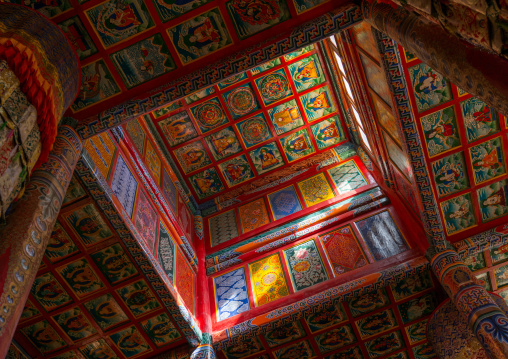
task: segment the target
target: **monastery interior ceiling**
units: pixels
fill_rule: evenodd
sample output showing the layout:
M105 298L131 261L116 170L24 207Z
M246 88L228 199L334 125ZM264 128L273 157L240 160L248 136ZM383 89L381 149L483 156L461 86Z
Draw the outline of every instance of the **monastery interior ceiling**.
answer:
M59 25L78 53L82 74L80 92L66 115L80 121L75 128L86 141L50 240L15 333L10 355L17 358L175 358L189 358L193 349L203 343L212 345L218 358L307 359L420 359L437 357L426 335L430 316L448 297L427 258L429 224L442 227L443 245L453 248L486 290L508 301L508 246L505 242L508 207L507 118L479 99L467 93L363 20L360 8L344 1L294 0L222 1L58 0L54 2L24 1ZM333 35L315 32L302 42L306 27L328 27Z

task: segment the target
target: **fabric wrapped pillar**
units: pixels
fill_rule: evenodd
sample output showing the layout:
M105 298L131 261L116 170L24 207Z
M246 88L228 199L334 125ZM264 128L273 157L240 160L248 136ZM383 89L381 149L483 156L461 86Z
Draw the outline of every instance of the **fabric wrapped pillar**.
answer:
M499 359L508 357L508 318L505 311L501 308L486 290L481 286L465 263L461 261L457 253L454 250L448 249L434 255L431 260L432 269L463 319L465 321L489 356L489 357Z
M388 36L411 52L428 65L465 91L481 99L504 115L508 115L508 82L505 77L508 72L508 60L474 46L445 31L440 25L401 7L394 8L386 4L380 4L375 0L371 2L363 0L362 5L365 20L374 27Z
M39 169L34 172L23 196L16 205L7 225L0 229L0 358L5 358L15 330L53 229L72 175L82 150L82 143L76 132L70 127L62 126L59 130L52 150L47 160Z
M197 347L192 353L190 358L193 359L216 359L216 356L214 350L212 346L208 344L204 344Z
M45 162L55 140L59 122L67 108L72 104L78 93L81 80L80 76L81 72L78 58L73 48L60 28L54 23L39 13L27 7L18 5L0 2L0 60L4 60L19 80L19 89L25 95L28 102L33 105L37 113L37 124L40 132L41 146L41 154L35 167ZM0 79L0 97L6 85Z

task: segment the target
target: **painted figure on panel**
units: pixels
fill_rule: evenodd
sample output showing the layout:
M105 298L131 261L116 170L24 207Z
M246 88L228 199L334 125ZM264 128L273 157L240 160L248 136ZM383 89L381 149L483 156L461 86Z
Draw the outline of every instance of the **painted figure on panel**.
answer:
M193 46L198 48L202 48L209 45L213 43L218 43L220 39L220 35L218 31L214 27L210 19L206 17L202 22L196 25L189 27L187 35L183 36L184 43L188 46Z
M116 244L98 252L91 254L93 260L112 284L137 274L137 271L119 244Z
M228 178L230 178L231 182L236 182L240 180L247 175L248 164L243 164L231 163L226 166L226 173Z
M376 354L376 356L384 354L397 349L401 346L400 340L395 332L385 336L380 337L369 343L368 349Z
M298 81L303 82L311 81L320 77L320 72L313 61L310 61L307 63L299 66L294 74L294 78Z
M384 307L390 303L389 299L383 289L376 292L368 293L361 296L349 302L349 307L354 317L370 312L378 308Z
M50 310L71 301L71 298L54 277L51 273L47 273L35 279L34 283L31 290L32 293L39 302L45 309Z
M311 347L308 341L302 341L298 343L284 348L276 352L276 357L279 359L289 359L308 358L312 358L315 356Z
M47 320L42 321L22 329L21 330L31 341L38 349L44 353L58 349L67 345L49 323Z
M403 319L404 322L408 322L414 320L431 313L434 308L434 301L432 295L427 295L422 297L414 299L401 305L400 308L405 308L401 310Z
M319 344L331 347L336 346L346 341L350 341L350 336L347 330L344 330L344 328L337 328L325 333L320 339Z
M263 346L257 337L252 338L247 338L243 340L238 344L232 347L228 347L225 351L228 358L234 359L238 359L243 358L263 350Z
M69 255L78 251L77 247L63 228L58 221L57 221L53 230L46 249L46 255L52 262L63 258Z
M160 33L150 38L143 40L128 47L112 54L111 58L120 74L127 87L131 88L174 69L175 69L175 64L165 43Z
M187 112L183 111L167 118L163 120L158 123L160 127L163 131L168 142L170 146L175 146L197 136L197 133L193 126L189 116Z
M265 170L275 165L279 162L275 156L274 151L268 148L261 148L259 157L261 161L261 166L262 170Z
M307 117L308 121L311 122L317 119L330 114L335 111L335 105L330 94L328 86L324 86L311 92L306 93L300 98L304 107Z
M298 108L297 106L293 106L295 107L285 108L279 112L274 113L273 117L276 125L279 127L283 127L293 123L295 121L299 118L301 117L299 113Z
M187 63L197 59L231 43L232 41L230 37L219 10L220 9L216 8L211 10L174 27L169 30L172 40L183 63Z
M419 112L435 107L450 100L452 98L452 94L449 82L441 75L436 72L428 66L422 63L409 68L409 73L414 91L417 108Z
M232 127L227 127L204 138L209 147L215 160L220 160L229 156L236 153L240 152L242 149L234 131Z
M67 282L80 297L86 294L91 293L103 287L104 285L97 276L92 269L88 263L84 260L79 260L68 265L61 270L61 274Z
M286 147L291 153L297 155L301 153L303 153L309 150L310 149L305 137L306 136L302 133L292 138L287 142Z
M182 154L182 156L187 166L188 167L192 167L192 166L200 163L204 157L205 156L205 152L201 149L191 148Z
M444 137L449 137L454 135L455 134L455 130L451 124L447 123L445 123L442 118L431 130L429 134L429 138L431 139L437 136L444 140Z
M482 188L478 190L478 198L483 222L502 216L508 212L508 185L506 180L503 180Z
M114 359L118 358L114 351L111 349L104 339L100 339L90 343L80 349L83 354L88 358L101 359Z
M88 17L94 29L106 48L118 42L131 37L155 25L144 3L137 0L110 0L86 11Z
M499 131L499 123L497 113L481 100L473 97L460 103L461 109L463 116L468 142L472 142Z
M280 9L277 0L241 0L232 2L233 7L242 20L254 25L255 24L261 25L266 23L272 20L277 18L280 14Z
M441 184L446 187L454 187L463 176L463 169L461 163L452 163L443 167L438 173L437 181Z
M113 234L93 205L89 204L75 211L66 217L66 219L87 246L94 244L109 237Z
M198 192L198 195L202 198L218 192L224 188L214 168L204 171L192 177L192 181L194 185Z
M74 308L70 310L56 316L54 318L60 326L69 337L74 340L79 340L90 336L96 333L96 329L92 325L79 308Z
M336 304L327 306L322 310L317 313L311 314L305 318L310 329L312 333L313 332L332 326L341 322L345 320L345 315L343 311L341 303L334 303Z
M101 74L99 68L100 63L96 61L93 74L84 75L78 96L83 99L88 98L92 98L98 95L100 90L99 85L101 78Z
M254 177L254 175L246 158L245 155L242 155L223 163L219 165L226 180L229 186L233 186Z
M441 197L464 189L469 187L469 182L466 171L466 167L463 154L459 152L443 158L442 159L432 163L432 169L439 197Z
M330 107L330 102L327 96L327 92L323 92L318 95L310 98L309 103L307 103L306 108L313 111L318 111L322 109L326 109Z
M427 143L428 150L430 157L456 147L460 145L460 139L457 128L455 113L453 107L449 107L435 113L422 117L421 120L425 135L425 139Z
M115 5L108 15L103 17L104 24L106 28L112 30L121 31L137 25L141 24L138 18L137 9L133 8L130 4L122 2L123 1L117 1Z
M213 139L212 138L212 142L219 156L224 156L224 155L228 150L232 149L234 144L236 143L236 139L232 136L224 135L224 136Z
M316 137L317 140L325 142L329 140L332 140L340 136L340 134L334 121L319 130Z
M144 281L139 281L118 290L118 292L131 311L137 316L143 314L156 308L160 307L160 306L154 295L147 285Z
M289 10L285 1L277 0L236 0L227 2L227 8L238 35L241 40L245 39L286 19L290 18Z
M175 139L177 141L182 138L186 138L189 135L194 135L193 131L190 130L189 127L184 118L180 117L176 118L171 124L167 126L168 132L170 132L172 136L171 137Z
M85 306L95 320L103 330L105 330L115 325L128 320L128 318L111 294L107 294L97 298L89 302L85 303Z
M500 160L502 158L501 149L497 147L496 148L492 148L489 152L485 153L479 155L478 159L480 159L478 161L474 163L474 166L484 168L488 170L491 169L495 169L499 168L502 164Z
M181 337L180 334L171 321L169 317L165 312L141 323L143 327L152 340L157 346L161 346L174 341Z
M430 94L431 92L444 94L444 92L446 89L446 84L444 78L439 74L433 71L428 71L419 77L418 82L415 87L415 91L418 93Z
M508 197L507 199L508 191L507 186L505 185L498 190L490 195L483 201L483 205L490 206L495 205L499 205L506 206L508 202Z
M501 138L498 137L482 143L470 148L471 161L473 165L473 171L476 184L478 183L484 182L505 173L505 169Z
M295 99L284 103L267 110L274 127L277 134L281 134L302 126L304 123L303 118L300 112L299 107Z
M476 220L474 214L471 197L469 193L456 197L441 203L442 210L445 218L447 232L450 234L466 229L476 224Z
M292 78L297 91L300 92L310 88L319 84L326 80L322 71L321 68L318 56L315 54L289 65L288 69L292 75Z
M78 95L75 101L71 107L73 111L77 111L81 109L110 97L120 92L120 90L113 77L103 60L100 60L96 62L82 67L82 80L80 86Z

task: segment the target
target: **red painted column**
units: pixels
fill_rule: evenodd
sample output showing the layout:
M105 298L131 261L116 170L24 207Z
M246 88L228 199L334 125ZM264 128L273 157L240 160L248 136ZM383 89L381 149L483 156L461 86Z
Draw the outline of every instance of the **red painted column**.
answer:
M0 229L0 358L6 357L7 352L47 245L69 183L82 149L82 144L80 138L72 128L63 125L58 132L53 147L46 162L37 170L33 174L24 194L9 217L7 225Z
M196 254L198 261L198 263L196 297L196 303L199 315L198 319L203 333L203 340L202 344L212 344L212 340L211 336L212 330L212 322L211 318L214 313L211 313L211 305L210 307L208 280L205 264L205 258L206 256L204 239L199 239L195 238Z

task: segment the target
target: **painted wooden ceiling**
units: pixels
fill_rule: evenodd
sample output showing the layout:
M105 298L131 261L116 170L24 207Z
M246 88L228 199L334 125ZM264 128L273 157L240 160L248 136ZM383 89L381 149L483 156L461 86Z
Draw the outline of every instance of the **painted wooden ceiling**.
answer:
M218 352L219 358L234 359L287 359L306 358L311 359L346 358L359 359L363 358L404 359L428 359L436 357L426 337L427 320L432 312L443 299L443 293L434 284L431 276L427 273L421 276L408 278L395 285L361 296L353 301L325 305L323 310L308 314L305 319L295 320L275 329L249 339L243 339L237 346L230 346Z
M268 178L274 173L281 174L298 162L326 151L348 139L340 113L340 108L324 60L315 46L309 46L299 51L279 58L254 69L244 72L174 103L170 106L150 113L150 118L163 141L167 151L198 203L205 202L229 192L234 192L237 188L262 178ZM146 148L144 158L149 169L156 168L153 157L146 152L153 152L153 148ZM133 129L127 129L134 139ZM154 173L154 178L160 178L160 173ZM291 167L290 173L297 167Z
M413 111L423 145L434 194L438 203L447 238L453 242L502 224L507 220L503 218L508 212L508 178L506 156L508 145L508 126L506 118L480 100L463 91L409 53L400 48L403 58L405 75L411 85L409 91L413 106ZM385 141L389 154L393 146L384 131Z
M422 156L427 164L426 175L413 176L410 158L404 148L407 144L394 109L393 96L387 83L375 39L369 25L363 23L353 28L351 39L353 71L358 72L364 78L376 124L380 139L380 146L385 149L399 192L408 199L409 207L415 207L415 195L408 195L404 187L413 182L426 181L427 185L418 184L418 190L425 193L423 185L432 193L438 207L446 238L452 243L504 223L508 212L508 177L506 157L508 146L508 126L507 119L482 101L465 92L401 47L397 48L408 92L412 115L422 146L419 154L412 153L412 158ZM374 134L371 141L376 142Z
M81 61L83 79L78 97L67 113L73 117L84 119L141 95L145 95L158 87L260 42L276 34L289 33L291 28L336 8L340 4L327 0L255 0L241 1L209 0L187 0L181 1L165 0L64 0L40 1L36 0L12 0L12 2L29 6L43 14L59 25L75 48Z
M148 358L187 342L172 317L131 255L111 225L77 179L73 178L39 270L17 328L15 339L32 358L117 358L122 359L134 357Z

